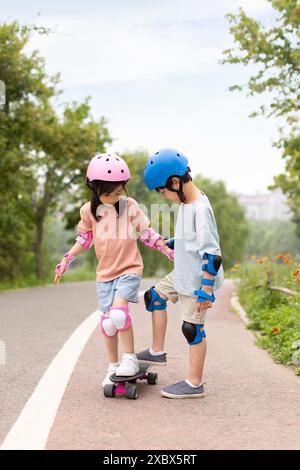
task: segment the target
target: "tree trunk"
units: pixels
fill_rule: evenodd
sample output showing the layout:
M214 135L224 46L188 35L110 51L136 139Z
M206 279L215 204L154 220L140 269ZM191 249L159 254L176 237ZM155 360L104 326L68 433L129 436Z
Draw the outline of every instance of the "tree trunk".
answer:
M48 168L44 190L44 194L37 205L35 210L36 218L36 235L34 251L35 251L36 269L37 278L40 280L44 280L44 267L42 253L42 247L44 227L44 222L50 202L52 201L54 194L48 188L55 185L51 184L51 177L53 173Z
M34 251L35 252L36 270L37 277L40 281L44 279L44 268L42 256L42 248L43 234L43 230L44 216L42 215L37 215L36 222L36 235Z

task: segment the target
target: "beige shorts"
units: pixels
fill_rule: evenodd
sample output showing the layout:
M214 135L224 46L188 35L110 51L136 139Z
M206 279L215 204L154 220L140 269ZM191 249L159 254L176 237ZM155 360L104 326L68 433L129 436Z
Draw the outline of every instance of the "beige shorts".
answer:
M206 319L207 310L203 310L202 312L197 312L197 298L181 294L174 290L174 286L172 273L167 275L155 285L155 290L166 297L174 303L179 302L180 311L182 320L192 323L197 324L204 324Z

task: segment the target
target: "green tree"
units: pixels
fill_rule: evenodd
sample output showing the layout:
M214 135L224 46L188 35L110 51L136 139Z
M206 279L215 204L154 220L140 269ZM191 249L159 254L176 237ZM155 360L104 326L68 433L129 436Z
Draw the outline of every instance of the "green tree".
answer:
M58 90L59 76L48 77L46 73L44 60L36 50L30 55L24 50L37 27L21 26L16 22L0 25L0 78L6 85L6 102L0 113L0 140L2 179L0 190L4 197L0 204L5 204L5 212L9 215L0 221L0 236L7 243L6 250L1 253L1 264L6 267L6 275L16 262L16 251L20 257L25 253L34 253L37 277L41 280L44 276L43 255L42 251L44 223L48 214L53 213L64 204L64 194L74 192L82 182L89 156L98 150L102 150L111 140L103 118L96 122L92 117L88 99L81 103L74 103L62 106L62 113L58 114L52 104L52 98L58 98L60 91ZM14 221L18 224L16 240L10 234L15 232Z
M32 262L32 257L27 247L33 243L33 236L34 224L29 216L30 193L35 187L35 183L27 164L27 158L33 148L31 136L32 132L31 120L41 106L53 96L53 90L56 83L55 76L46 83L47 79L43 71L43 62L36 52L26 55L22 52L28 41L33 28L21 26L16 22L12 23L0 25L0 79L5 85L5 99L0 109L0 166L1 170L0 187L0 208L1 212L0 227L1 246L0 251L0 279L11 279L22 273L27 275L25 267L29 268Z
M291 208L295 214L295 222L299 224L300 188L300 141L299 118L300 96L300 36L299 32L300 20L300 7L299 0L267 0L272 6L276 15L276 22L270 27L265 26L255 19L250 17L241 8L238 14L227 14L230 24L230 30L235 42L235 47L224 51L225 58L222 63L250 65L255 65L255 74L250 77L247 84L231 86L230 90L242 90L247 87L250 96L261 94L268 98L268 103L263 105L256 111L250 116L264 115L268 117L273 116L283 118L287 126L280 129L280 137L277 142L277 146L283 148L283 157L285 161L285 173L274 178L274 185L270 188L279 187L288 195ZM298 230L300 234L300 224Z

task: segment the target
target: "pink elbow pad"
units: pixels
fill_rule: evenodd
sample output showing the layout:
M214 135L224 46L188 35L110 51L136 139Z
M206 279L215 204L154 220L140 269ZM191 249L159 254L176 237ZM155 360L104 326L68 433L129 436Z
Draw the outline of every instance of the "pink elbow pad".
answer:
M89 249L93 242L93 232L92 231L85 233L80 233L79 231L77 238L76 236L76 241L81 244L84 249L87 250Z

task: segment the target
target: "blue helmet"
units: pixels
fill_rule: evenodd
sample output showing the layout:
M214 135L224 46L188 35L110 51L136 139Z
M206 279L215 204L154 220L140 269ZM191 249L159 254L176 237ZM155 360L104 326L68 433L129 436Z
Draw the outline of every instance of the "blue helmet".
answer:
M167 183L168 178L172 176L183 176L188 169L188 159L183 154L179 152L174 149L167 148L160 150L150 157L145 167L144 174L144 181L147 186L150 190L160 187L165 187Z

